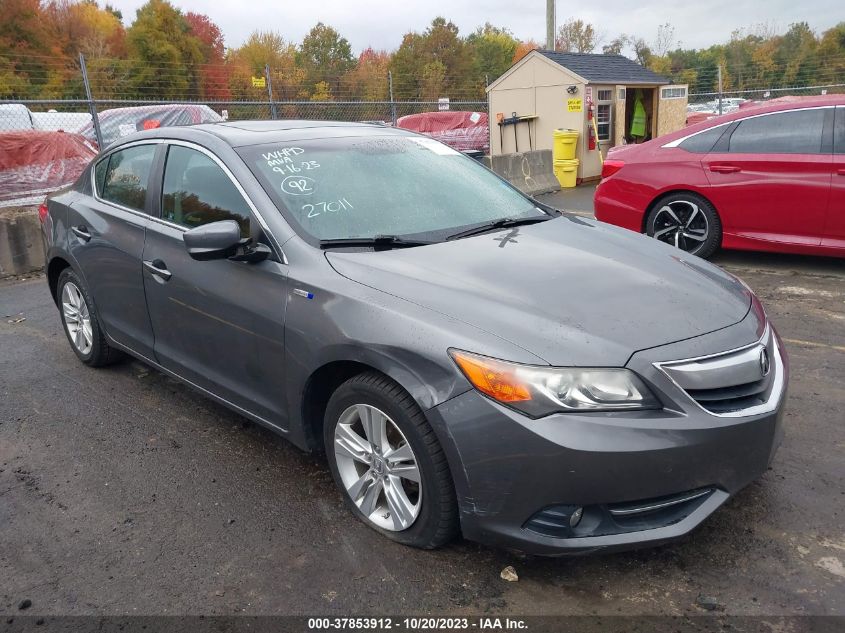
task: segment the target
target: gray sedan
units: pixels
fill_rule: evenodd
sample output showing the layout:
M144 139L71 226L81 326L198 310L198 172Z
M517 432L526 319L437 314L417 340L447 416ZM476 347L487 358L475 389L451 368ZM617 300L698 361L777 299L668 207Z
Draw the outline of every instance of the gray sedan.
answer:
M768 467L779 443L789 364L782 345L757 298L741 281L701 259L628 231L554 211L526 197L479 164L431 138L373 125L299 121L222 123L152 130L123 138L96 159L72 188L51 196L42 210L49 282L72 350L86 366L104 366L130 354L308 450L323 453L352 514L389 538L416 547L435 548L456 536L548 555L655 544L685 535Z

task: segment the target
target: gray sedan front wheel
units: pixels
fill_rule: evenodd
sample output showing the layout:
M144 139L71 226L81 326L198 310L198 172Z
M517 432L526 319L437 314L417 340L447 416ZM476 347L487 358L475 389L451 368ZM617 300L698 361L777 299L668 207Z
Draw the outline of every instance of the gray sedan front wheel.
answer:
M329 400L324 421L324 443L331 471L348 507L365 523L395 541L420 548L434 548L453 538L458 528L457 506L453 484L444 453L423 413L408 393L389 378L376 372L368 372L349 379L338 388Z

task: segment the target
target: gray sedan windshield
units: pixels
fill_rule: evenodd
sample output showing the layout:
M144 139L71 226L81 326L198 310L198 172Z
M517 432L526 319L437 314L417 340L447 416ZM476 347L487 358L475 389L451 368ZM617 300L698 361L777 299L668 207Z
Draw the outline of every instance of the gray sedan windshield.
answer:
M279 207L297 229L318 240L346 238L369 238L380 235L430 235L442 237L458 228L484 223L505 217L518 218L545 215L534 204L475 161L430 138L406 136L367 136L299 141L288 144L252 146L239 151Z

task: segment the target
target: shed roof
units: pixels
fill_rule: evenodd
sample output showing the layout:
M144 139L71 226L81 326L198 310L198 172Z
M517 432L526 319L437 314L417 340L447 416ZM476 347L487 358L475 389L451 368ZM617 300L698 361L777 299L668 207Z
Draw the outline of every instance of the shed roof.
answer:
M543 50L536 51L550 60L585 79L589 83L624 84L642 84L661 85L671 83L669 79L646 68L622 55L562 52Z

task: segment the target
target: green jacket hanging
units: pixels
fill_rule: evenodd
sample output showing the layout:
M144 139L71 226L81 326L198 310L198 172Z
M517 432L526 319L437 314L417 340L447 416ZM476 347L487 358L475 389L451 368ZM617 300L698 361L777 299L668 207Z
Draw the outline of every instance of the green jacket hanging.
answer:
M637 90L635 99L634 110L631 123L630 132L630 136L640 138L646 137L646 111L642 101L642 94L640 90Z

